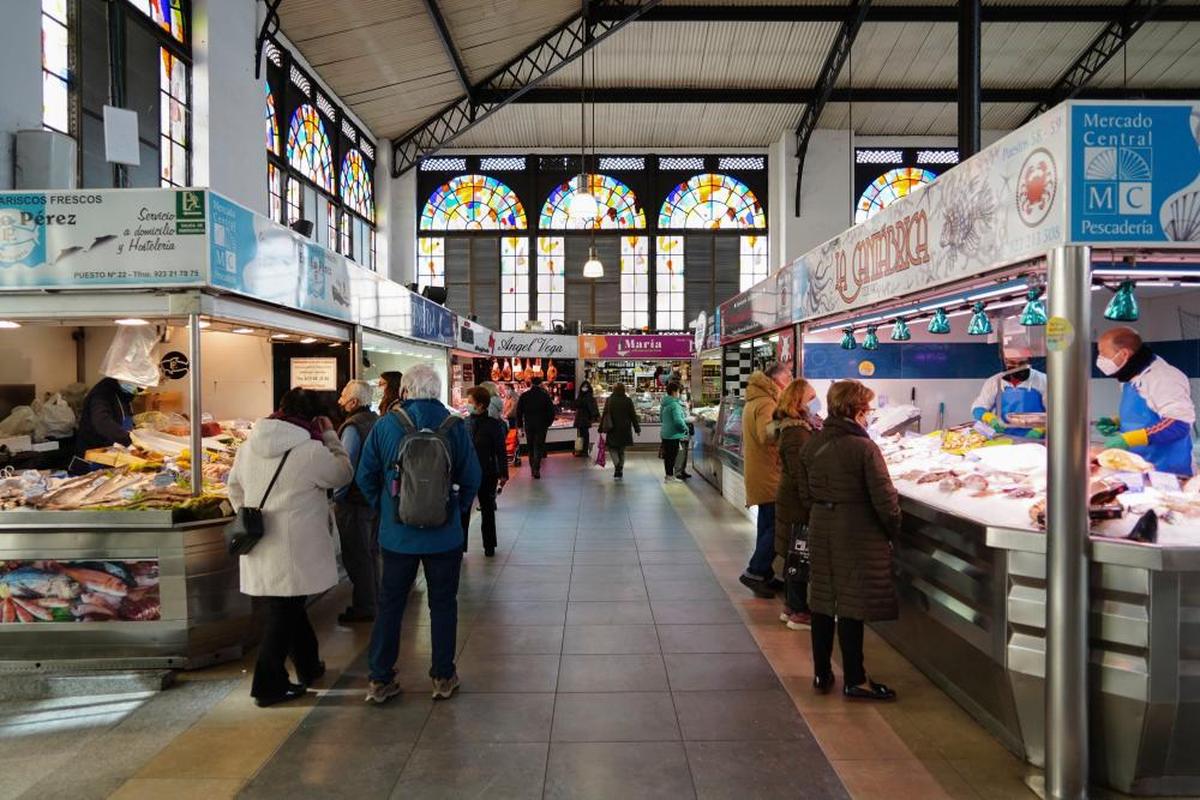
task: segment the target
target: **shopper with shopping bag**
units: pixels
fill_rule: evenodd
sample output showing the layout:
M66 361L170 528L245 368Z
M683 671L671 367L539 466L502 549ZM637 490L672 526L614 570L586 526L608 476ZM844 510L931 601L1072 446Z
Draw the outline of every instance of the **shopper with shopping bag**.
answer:
M618 383L613 388L612 394L607 401L599 426L600 432L604 436L605 448L612 453L614 464L614 480L623 479L626 448L633 444L634 433L641 434L640 424L632 399L628 397L624 384Z

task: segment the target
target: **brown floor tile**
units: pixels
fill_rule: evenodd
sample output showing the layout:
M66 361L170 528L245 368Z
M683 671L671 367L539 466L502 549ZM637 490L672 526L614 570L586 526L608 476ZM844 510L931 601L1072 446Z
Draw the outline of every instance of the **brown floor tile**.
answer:
M956 795L947 790L924 764L916 759L880 759L841 761L833 758L833 765L851 796L857 800L894 800L898 798L919 798L923 800L950 800L963 795Z
M196 726L190 729L166 745L163 750L136 773L135 778L164 778L187 779L198 778L249 779L286 738L288 730L258 728L249 736L243 727Z
M109 800L162 800L167 797L176 800L231 800L236 797L244 781L236 779L136 778L128 781L115 792L109 796Z
M836 761L857 760L893 760L914 759L913 755L882 717L872 708L834 712L805 712L805 718L822 748L831 759Z

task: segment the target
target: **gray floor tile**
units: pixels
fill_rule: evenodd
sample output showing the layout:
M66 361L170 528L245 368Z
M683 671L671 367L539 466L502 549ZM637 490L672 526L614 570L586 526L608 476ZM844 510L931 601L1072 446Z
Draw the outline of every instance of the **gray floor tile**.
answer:
M546 800L613 800L617 798L659 798L677 800L696 797L682 744L677 742L637 743L555 743L551 744L545 791Z
M651 654L660 652L659 642L656 629L653 625L587 625L566 627L562 650L563 654Z
M569 581L572 576L572 569L569 564L557 565L527 566L510 564L505 566L500 576L497 580L497 584L501 582L546 582Z
M483 626L514 625L546 625L563 624L566 616L567 603L563 601L504 601L497 599L480 610L475 617L473 623L476 628Z
M551 741L592 742L647 741L666 741L680 739L674 704L671 695L666 692L607 692L601 693L562 694L557 698Z
M574 565L639 565L639 558L636 549L622 549L620 550L604 550L580 551L574 552Z
M758 690L779 688L781 684L768 663L759 652L742 654L669 654L664 657L672 691L725 690Z
M743 624L727 624L693 625L689 624L669 625L658 625L658 633L663 653L759 653L758 645Z
M568 600L575 602L585 602L634 601L647 599L647 587L640 578L635 581L575 580L571 582Z
M563 601L568 599L569 582L565 581L553 581L551 582L519 582L498 584L492 595L493 599L500 602L527 601Z
M580 539L575 542L575 552L606 552L632 554L637 554L637 549L631 536L627 539L614 540L610 539Z
M733 605L727 600L691 601L679 601L653 600L651 604L656 624L728 624L741 623L741 619Z
M697 796L701 800L746 800L750 798L804 798L808 800L848 800L849 796L829 762L815 743L803 742L689 742L686 747ZM752 788L747 782L752 776Z
M547 626L481 626L471 634L463 651L463 657L480 654L557 654L561 652L563 640L563 628L560 624Z
M566 616L568 625L652 624L654 620L649 601L614 602L568 602Z
M555 696L551 694L509 693L462 693L449 700L436 703L419 741L421 748L477 742L549 742Z
M662 691L668 689L667 678L661 655L656 654L634 655L562 655L558 685L558 692L607 692Z
M686 551L676 549L663 551L647 550L640 551L639 560L642 565L659 564L707 564L704 554L698 549Z
M349 747L327 742L309 742L293 748L281 748L238 796L247 800L286 800L304 798L386 797L397 779L401 769L413 747L411 742L394 743L386 741Z
M646 581L699 580L714 579L713 571L705 564L671 564L644 564L641 568Z
M612 565L595 565L575 564L570 578L574 581L612 581L616 582L643 581L643 575L642 568L636 564Z
M463 798L494 798L498 800L539 800L542 796L549 745L542 743L448 743L443 745L418 748L412 753L391 794L392 800L459 800Z
M714 578L704 578L687 580L648 580L647 584L650 600L674 601L679 600L693 601L700 600L729 600L725 590Z
M559 663L559 655L519 655L513 654L498 656L488 653L463 654L456 664L462 683L461 692L555 692Z
M788 694L782 689L757 691L676 691L674 697L683 738L687 740L729 741L774 740L812 740L812 735L800 716Z
M557 565L571 565L572 559L572 550L536 551L523 551L519 552L513 551L506 563L510 566L534 566Z

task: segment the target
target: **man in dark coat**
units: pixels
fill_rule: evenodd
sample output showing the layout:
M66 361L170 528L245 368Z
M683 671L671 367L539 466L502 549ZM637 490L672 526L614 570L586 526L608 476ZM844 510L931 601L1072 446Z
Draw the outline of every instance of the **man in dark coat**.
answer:
M600 422L600 432L606 435L606 450L613 455L614 479L622 479L625 460L625 449L633 444L634 432L641 434L640 423L632 400L628 397L624 384L617 383L614 387L611 395L607 401Z
M554 420L556 411L553 401L542 385L543 381L541 377L534 377L531 381L531 388L521 395L516 408L516 417L517 425L525 430L532 474L533 478L540 479L541 462L545 454L546 435Z
M496 508L497 488L507 482L509 478L506 443L507 429L504 423L490 414L493 399L487 388L477 385L466 392L472 403L472 410L468 425L481 469L481 482L477 497L481 514L481 531L485 556L494 558L497 545ZM467 551L470 511L463 515L464 542L463 549Z
M353 480L347 485L334 493L335 514L341 546L342 560L352 584L352 604L339 615L338 621L343 624L371 621L375 618L379 579L377 514ZM379 416L369 407L373 398L373 386L364 380L352 380L344 388L337 402L346 416L338 431L339 438L346 449L352 464L356 467L364 444Z
M134 384L106 376L96 383L85 397L80 417L80 422L75 441L75 454L81 459L89 449L110 447L115 444L131 445L130 432L133 426L132 400L139 387Z

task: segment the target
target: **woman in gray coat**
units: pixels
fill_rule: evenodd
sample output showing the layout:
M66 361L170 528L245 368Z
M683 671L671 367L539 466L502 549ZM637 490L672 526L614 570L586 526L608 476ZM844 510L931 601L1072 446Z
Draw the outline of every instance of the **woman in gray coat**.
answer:
M614 386L611 396L607 401L600 422L600 432L606 435L606 445L608 452L612 453L614 468L614 479L622 479L625 459L625 449L633 444L634 432L641 434L641 428L633 402L628 396L624 385L619 383Z
M865 430L873 392L857 381L841 381L831 386L827 398L828 417L822 430L816 433L802 449L796 484L799 500L799 522L808 524L810 567L809 602L811 610L815 689L828 692L833 683L831 655L836 630L842 654L844 696L855 699L894 700L895 691L870 679L863 664L863 621L891 620L899 616L892 571L892 540L899 534L901 522L899 501L882 454Z

